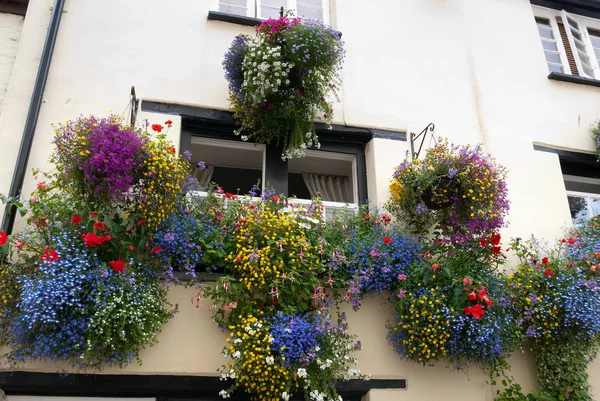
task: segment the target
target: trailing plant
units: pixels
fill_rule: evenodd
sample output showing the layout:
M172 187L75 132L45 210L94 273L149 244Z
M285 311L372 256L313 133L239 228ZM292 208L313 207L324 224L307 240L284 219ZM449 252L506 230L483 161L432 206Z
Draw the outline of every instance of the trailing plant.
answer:
M406 160L397 167L390 185L391 198L388 203L388 207L392 214L413 233L422 235L433 229L442 236L457 244L468 242L472 239L488 235L504 226L509 207L506 180L506 170L490 156L485 154L481 146L462 146L450 144L445 139L427 151L423 160Z
M124 366L134 359L146 345L155 343L161 326L171 318L175 310L166 299L167 290L156 258L162 250L150 243L156 226L183 194L184 178L188 162L174 155L175 150L166 140L160 124L153 125L156 138L143 129L138 130L122 125L117 116L101 119L93 117L81 118L58 126L54 140L56 147L52 159L57 169L44 175L34 170L38 185L27 202L4 198L2 202L17 206L27 223L25 229L3 240L3 281L0 286L0 296L5 300L0 329L0 337L11 349L3 358L14 367L28 360L45 360L70 363L75 369L100 369L108 365Z
M505 262L502 253L496 250L500 245L500 236L495 232L491 238L484 237L480 240L458 246L447 240L436 240L426 245L420 258L411 264L397 276L396 291L392 298L395 309L395 319L388 324L388 338L395 351L403 358L422 364L443 360L458 370L475 364L494 372L501 369L507 365L506 359L519 340L517 328L510 312L510 299L508 287L498 268Z
M599 262L600 253L593 252L584 258L574 257L580 253L575 249L575 241L573 237L562 239L554 248L547 248L534 239L528 242L516 241L515 246L521 259L518 270L510 277L514 293L514 303L520 312L519 323L530 350L534 352L538 371L538 382L540 390L558 399L575 400L593 400L588 382L587 365L594 357L598 349L600 328L600 295L598 291L598 273L595 268Z
M340 34L321 22L285 16L278 19L269 19L256 26L256 37L237 35L225 56L223 63L226 78L229 82L230 102L239 128L234 132L244 140L252 139L260 143L277 143L283 147L282 159L304 156L307 148L319 145L313 122L317 118L331 124L333 108L328 98L330 94L336 95L341 81L340 72L344 52Z

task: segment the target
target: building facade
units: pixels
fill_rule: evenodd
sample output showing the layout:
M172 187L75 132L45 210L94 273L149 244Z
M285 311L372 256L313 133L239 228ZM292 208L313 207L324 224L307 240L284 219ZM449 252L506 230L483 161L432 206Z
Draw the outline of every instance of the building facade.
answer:
M227 86L220 61L235 35L241 33L252 34L256 18L277 16L280 2L261 0L95 1L85 0L30 0L24 19L7 6L0 17L0 194L17 188L27 195L36 185L27 172L22 186L14 183L24 135L32 135L31 149L24 171L49 168L53 124L80 116L129 113L131 85L141 100L137 121L174 121L168 136L183 150L191 150L194 161L205 160L214 167L209 178L237 188L262 177L301 197L309 188L305 176L334 175L346 178L343 198L331 195L331 201L358 203L368 199L380 205L389 197L388 183L394 169L411 149L410 136L434 122L436 135L460 144L479 143L507 169L511 209L504 237L558 238L574 217L600 214L600 170L595 160L595 145L588 132L600 114L600 3L590 0L415 0L394 1L322 0L289 1L283 6L326 21L343 35L346 50L340 99L336 105L334 130L319 129L324 147L284 166L271 158L268 149L246 146L233 135L233 121L228 112ZM180 313L162 329L157 346L144 350L141 366L134 363L122 370L108 369L86 381L72 376L72 387L60 384L57 365L32 363L13 375L1 373L9 400L38 400L44 396L131 397L174 399L178 397L217 398L218 386L215 370L223 363L220 351L224 336L211 320L209 310L189 305L195 291L173 286L169 298L180 305ZM449 372L443 365L421 366L400 360L387 343L385 325L391 310L378 299L368 299L359 313L349 312L350 326L363 340L360 369L374 378L373 385L345 391L352 397L366 396L371 401L402 400L493 400L485 375L474 369L466 373ZM39 96L37 123L32 125L32 109L40 64L53 23L56 29L45 86ZM526 390L535 387L535 367L529 354L520 352L512 357L513 373ZM593 389L600 392L600 362L590 366Z

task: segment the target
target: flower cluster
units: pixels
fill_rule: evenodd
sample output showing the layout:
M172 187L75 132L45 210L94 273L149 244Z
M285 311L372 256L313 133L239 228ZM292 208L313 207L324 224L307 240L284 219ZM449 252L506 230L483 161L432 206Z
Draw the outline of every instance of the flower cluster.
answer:
M175 155L175 149L166 141L160 124L153 125L153 130L158 133L156 141L146 132L123 126L116 116L103 119L83 117L58 126L54 140L56 148L51 160L56 163L56 172L44 174L28 202L2 197L3 202L16 206L23 216L27 216L27 226L19 233L8 238L0 232L0 269L3 275L0 285L1 312L0 327L0 342L11 347L5 358L15 366L27 360L64 361L79 369L100 369L106 365L125 366L147 345L155 342L160 327L173 316L174 311L168 303L157 256L161 249L151 242L156 227L183 197L182 186L187 161ZM151 197L153 202L147 207L143 207ZM34 171L35 178L40 179L38 172Z
M423 160L405 161L397 167L390 185L391 198L389 204L390 211L413 231L420 234L425 233L432 226L454 243L462 243L499 229L504 225L509 206L505 177L506 171L489 156L484 154L481 146L472 147L451 145L446 141L438 143L434 148L428 150Z
M339 33L317 21L282 17L276 20L270 19L256 27L256 37L237 35L225 56L223 64L230 91L230 102L239 126L235 133L242 136L243 140L253 139L260 143L279 142L284 148L283 158L302 157L310 146L319 146L313 123L315 116L328 123L332 121L332 104L327 98L330 93L336 94L341 81L339 73L344 55L343 47Z
M40 359L68 361L78 368L99 368L106 364L122 366L138 355L145 344L155 341L157 331L171 316L172 312L166 308L166 290L159 287L149 272L139 266L123 274L117 274L98 258L97 254L83 243L73 240L73 232L63 231L50 238L57 256L51 260L43 259L36 265L34 275L26 274L31 263L27 258L9 267L19 286L19 300L9 319L11 337L8 342L12 349L7 357L14 365L30 359Z
M396 312L395 320L388 325L390 343L402 357L423 364L442 359L459 369L473 364L492 369L503 364L519 338L516 324L512 314L509 289L497 267L504 262L503 254L494 250L485 236L482 240L457 245L447 240L424 241L422 255L406 268L398 276L392 299ZM492 235L497 247L500 243L500 236L496 233Z
M534 239L526 243L517 240L514 245L522 261L515 273L510 276L514 302L522 333L530 348L535 353L538 372L538 381L541 390L557 398L579 400L592 400L586 367L596 353L599 346L600 330L600 298L598 276L596 267L600 261L600 254L595 249L597 234L593 235L598 223L593 221L579 231L569 232L573 237L564 238L553 247L547 248Z

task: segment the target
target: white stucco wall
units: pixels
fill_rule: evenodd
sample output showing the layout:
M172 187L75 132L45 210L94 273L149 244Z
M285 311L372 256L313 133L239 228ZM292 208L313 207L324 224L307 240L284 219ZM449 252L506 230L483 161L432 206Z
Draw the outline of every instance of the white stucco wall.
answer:
M2 114L2 106L7 90L12 73L21 34L24 18L18 15L6 13L0 13L0 119Z
M436 124L436 134L461 144L482 142L488 151L509 169L510 226L503 231L504 237L536 235L551 238L558 236L570 217L557 155L533 151L533 142L590 153L594 148L587 129L600 115L598 88L548 80L548 72L529 0L370 0L347 0L334 2L334 27L343 32L347 50L342 97L335 114L336 123L418 132L430 122ZM227 87L221 67L222 56L236 34L253 32L252 28L206 19L212 1L182 0L168 6L161 0L135 0L123 1L66 0L29 166L47 168L52 136L51 124L87 114L121 113L128 105L130 85L134 85L140 98L218 109L227 109ZM361 356L363 370L379 377L407 377L409 388L405 391L373 391L370 401L451 399L474 400L491 399L482 374L475 369L466 374L449 373L442 365L427 368L400 361L385 341L384 324L389 312L374 299L359 314L350 314L351 327L360 334L365 345ZM179 288L172 290L170 297L182 305L182 312L164 328L159 345L144 352L142 367L132 366L126 371L139 373L214 374L222 359L219 353L223 337L204 310L188 308L193 292ZM31 0L0 121L0 193L7 193L50 15L51 0ZM409 143L376 138L367 145L366 153L369 197L380 204L389 196L388 185L394 166L404 159ZM515 375L527 390L535 384L535 370L529 357L519 355L513 358ZM170 133L177 145L181 124L177 117L142 113L139 119L148 118L153 122L175 121ZM35 366L29 369L56 371L56 366ZM600 389L600 376L592 374L593 385ZM23 190L30 191L35 184L29 178ZM600 373L600 364L594 363L591 373Z

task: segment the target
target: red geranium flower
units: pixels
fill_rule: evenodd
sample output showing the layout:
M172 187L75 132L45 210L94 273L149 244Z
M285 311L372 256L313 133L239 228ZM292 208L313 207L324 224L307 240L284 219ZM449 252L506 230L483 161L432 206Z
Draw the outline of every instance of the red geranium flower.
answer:
M273 195L273 201L277 203L279 203L279 197L277 195Z
M162 251L162 247L158 246L155 246L152 250L151 252L154 253L160 253Z
M466 276L464 279L463 277L463 283L466 285L470 285L471 283L470 278L469 280Z
M498 233L493 233L492 235L492 239L491 241L492 245L499 245L501 239L501 235Z
M167 147L167 150L172 153L175 153L176 151L177 150L173 147Z
M464 311L467 316L471 315L476 319L481 319L485 314L485 310L484 312L483 307L481 304L477 304L471 307L467 306L468 307L463 308Z
M225 198L228 199L235 199L238 197L235 194L227 192L225 195Z
M439 265L437 264L432 264L431 267L433 270L433 271L437 271L439 267Z
M83 236L83 240L87 246L92 247L99 246L103 244L103 243L112 239L112 236L109 235L105 236L98 236L94 233L90 233L88 234L84 234Z
M493 245L492 248L493 253L497 255L501 253L501 246L499 245Z
M477 295L472 290L472 292L468 294L468 299L472 301L476 300L477 299Z
M549 277L555 276L555 273L550 269L546 269L543 273L546 277L551 278Z
M572 237L567 240L568 244L573 245L575 242L573 238Z
M7 236L5 232L4 231L0 231L0 246L5 244L7 241Z
M125 267L125 263L124 260L119 259L119 260L109 262L109 266L116 272L118 273L123 271Z
M161 132L162 130L162 126L159 124L153 124L152 127L153 130L157 132Z
M480 241L480 245L483 247L486 247L488 244L488 240L486 238L482 238Z
M482 300L485 302L488 307L492 305L492 300L487 296L483 296Z
M387 236L386 235L383 239L383 243L386 244L390 244L392 241L391 237Z
M541 261L544 266L547 266L548 262L548 257L543 257Z
M172 127L171 126L173 122L171 120L167 120L166 122L165 120L165 125L167 125L168 127Z
M90 213L90 218L93 219L97 218L98 214L96 213Z
M93 227L96 229L102 229L106 228L105 224L102 222L97 222L93 224Z
M76 225L82 222L82 217L79 215L74 215L71 220L71 223L74 225Z
M484 288L479 292L478 297L481 300L487 293L487 292L485 288Z
M20 239L16 242L16 245L17 249L23 248L21 247L24 245L24 241Z
M40 260L44 260L53 261L59 260L59 256L57 252L54 250L50 251L49 246L46 246L44 252L40 257Z

